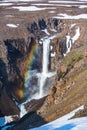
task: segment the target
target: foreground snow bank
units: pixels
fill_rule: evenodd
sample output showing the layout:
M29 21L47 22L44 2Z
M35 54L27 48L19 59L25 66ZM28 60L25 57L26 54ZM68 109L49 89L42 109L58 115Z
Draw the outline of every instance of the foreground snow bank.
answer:
M33 130L87 130L87 117L78 118L69 120L67 119L70 119L75 113L77 111L80 109L83 109L83 106L79 108L64 116L54 121L40 127L32 129Z

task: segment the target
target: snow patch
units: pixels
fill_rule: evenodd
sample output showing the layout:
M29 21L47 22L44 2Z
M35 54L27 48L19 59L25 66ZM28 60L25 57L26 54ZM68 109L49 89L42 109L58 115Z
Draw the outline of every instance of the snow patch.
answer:
M12 3L0 3L0 6L8 6L12 5Z
M80 30L79 26L76 30L76 34L72 37L72 42L74 43L80 36Z
M6 26L13 28L16 28L20 25L18 24L6 24Z
M5 124L9 123L13 121L12 116L5 116Z
M77 4L82 3L86 3L83 1L72 1L74 0L70 1L65 1L61 0L63 1L58 0L52 1L51 0L47 2L52 3L66 3L75 4L73 3Z
M58 14L58 16L54 16L54 18L63 19L87 19L87 14L81 14L73 16L67 14L63 14L62 13Z
M50 50L54 49L53 48L52 44L50 47Z
M52 53L51 52L51 57L55 57L56 53L56 52Z
M47 8L39 8L35 6L15 6L11 8L16 9L18 9L20 11L36 11L45 10Z
M82 9L83 8L87 8L87 5L81 5L78 7Z
M31 2L36 1L38 0L2 0L5 2ZM37 1L41 1L43 0L39 0Z

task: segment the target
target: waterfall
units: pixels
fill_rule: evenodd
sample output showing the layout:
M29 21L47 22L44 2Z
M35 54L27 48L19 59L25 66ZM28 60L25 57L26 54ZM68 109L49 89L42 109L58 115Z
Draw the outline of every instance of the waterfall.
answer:
M48 74L48 70L49 60L49 55L50 49L49 51L50 45L50 39L44 39L43 42L43 56L42 65L43 63L42 68L42 74L45 75L46 75L47 72Z
M41 73L39 85L40 85L39 97L42 97L43 95L43 87L45 83L48 73L49 57L49 53L50 49L49 51L50 43L50 39L48 38L44 38L43 41L43 53L42 66L42 73Z
M39 93L39 97L40 99L43 95L44 97L44 92L43 94L44 90L44 86L47 78L49 78L55 75L57 73L55 72L49 72L48 69L49 61L50 47L50 40L54 38L56 36L49 36L51 37L46 37L42 39L43 49L43 53L42 66L42 71L40 75L39 76L39 88L40 86Z

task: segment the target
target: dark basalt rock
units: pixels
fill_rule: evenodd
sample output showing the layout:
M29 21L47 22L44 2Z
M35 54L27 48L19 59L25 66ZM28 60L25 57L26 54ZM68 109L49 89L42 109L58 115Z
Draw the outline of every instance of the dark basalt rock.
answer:
M54 25L54 29L55 28L58 26L59 22L59 20L55 18L53 21Z
M63 56L64 52L65 54L67 50L66 43L66 39L59 39L58 44L59 42L59 50Z
M25 105L24 105L26 110L29 112L33 112L38 110L43 104L46 98L46 96L40 99L34 99L29 102L25 103Z

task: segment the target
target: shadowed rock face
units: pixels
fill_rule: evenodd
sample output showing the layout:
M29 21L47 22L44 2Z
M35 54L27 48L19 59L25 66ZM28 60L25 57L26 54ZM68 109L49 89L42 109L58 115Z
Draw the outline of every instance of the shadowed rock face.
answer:
M66 53L67 49L66 44L66 39L61 39L58 41L59 45L59 50L63 56L63 53Z
M6 56L4 52L3 58L4 57L7 57L7 60L5 61L2 59L0 59L0 111L1 115L0 116L5 115L12 115L19 114L19 110L15 104L15 102L13 101L14 97L16 101L20 102L25 100L25 96L24 99L21 99L19 95L16 93L20 90L21 90L25 89L22 87L24 83L24 79L23 75L25 71L26 67L25 69L24 66L21 66L21 62L22 63L26 61L26 58L29 52L29 48L30 46L28 45L32 44L32 38L28 38L27 41L27 42L23 39L10 39L4 40L4 45L5 45L7 50L4 51L7 51ZM10 105L7 105L8 104Z
M5 89L6 88L2 88L0 92L0 107L1 115L0 116L8 115L6 116L11 115L15 115L15 114L19 115L20 110L19 109L8 95Z

